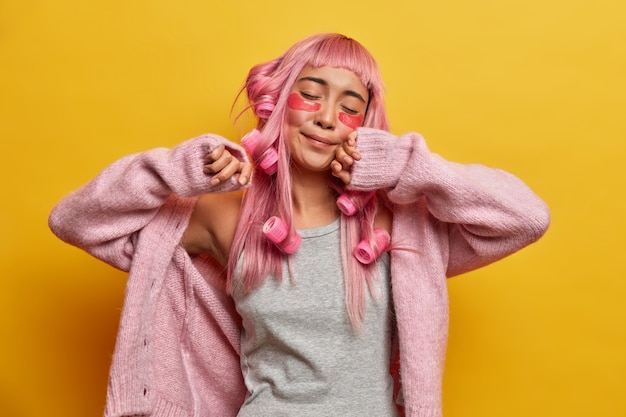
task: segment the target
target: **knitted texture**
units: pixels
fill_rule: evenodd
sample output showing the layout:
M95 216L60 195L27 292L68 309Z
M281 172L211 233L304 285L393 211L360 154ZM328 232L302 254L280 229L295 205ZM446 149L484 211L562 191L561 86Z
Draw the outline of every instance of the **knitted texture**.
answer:
M224 293L222 272L209 258L190 258L179 244L194 205L196 195L236 189L234 180L212 188L202 170L202 156L219 144L226 144L231 153L243 158L242 148L214 135L206 135L184 143L171 150L160 149L126 157L111 165L90 183L61 201L51 214L50 227L59 237L130 273L110 379L106 415L111 416L235 416L246 394L239 365L239 321L231 299ZM393 213L391 252L392 296L396 315L399 374L397 378L406 416L440 417L442 379L448 331L448 302L446 278L486 265L512 253L540 238L549 225L550 215L545 203L517 178L505 172L478 165L464 165L450 162L429 151L421 135L409 134L398 137L382 131L360 127L356 144L362 158L353 166L351 188L360 191L385 190Z
M394 205L393 212L392 247L401 248L392 252L392 286L400 347L400 368L406 415L425 417L441 415L441 390L448 331L448 300L446 278L483 266L512 253L538 239L547 229L550 217L548 207L527 186L511 174L479 165L466 165L450 162L429 151L423 138L414 133L396 137L386 132L364 128L358 132L357 147L363 158L354 164L350 188L361 191L388 188L387 196Z
M234 415L245 394L238 369L239 329L232 301L224 292L223 279L203 279L179 243L197 199L182 196L194 196L208 192L223 192L240 188L233 179L217 186L210 185L208 176L203 173L203 156L222 143L234 156L245 160L245 154L240 147L215 135L205 135L183 143L172 149L161 148L124 157L108 167L91 182L68 196L53 209L49 219L50 227L60 238L85 250L116 267L130 272L108 387L106 416L190 416L198 410L208 410L201 415ZM207 277L219 276L219 270L209 261L198 260ZM212 367L205 364L215 361ZM207 390L214 395L204 395Z

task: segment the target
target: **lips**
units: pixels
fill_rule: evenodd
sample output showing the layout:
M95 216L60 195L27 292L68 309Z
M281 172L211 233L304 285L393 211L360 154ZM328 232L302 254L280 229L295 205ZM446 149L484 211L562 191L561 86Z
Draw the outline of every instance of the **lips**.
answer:
M315 135L310 135L303 133L301 134L310 141L314 142L315 143L327 146L331 146L336 145L334 142L329 139Z

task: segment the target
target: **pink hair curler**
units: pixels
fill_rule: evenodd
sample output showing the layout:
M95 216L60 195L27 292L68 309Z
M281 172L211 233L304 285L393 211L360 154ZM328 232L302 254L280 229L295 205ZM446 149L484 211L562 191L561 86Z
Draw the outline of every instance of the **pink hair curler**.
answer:
M263 155L258 165L269 175L273 175L277 171L278 161L278 153L274 147L270 147Z
M288 254L293 254L297 250L301 243L302 239L300 235L296 233L293 235L289 236L287 225L283 220L276 216L273 216L265 222L263 226L263 232L269 240L277 246L284 252Z
M336 202L338 207L342 213L348 216L352 216L360 209L375 195L375 191L365 192L358 192L349 190L344 192L338 197Z
M278 161L278 154L275 148L270 146L268 149L257 158L258 153L257 149L262 136L261 132L257 129L254 129L241 139L241 144L246 150L258 163L260 168L269 175L273 175L277 171Z
M242 145L250 155L254 154L259 142L261 138L261 132L257 129L253 129L248 133L240 140Z
M272 216L264 223L263 228L263 232L267 237L271 241L276 244L280 243L286 239L288 232L286 223L283 220L276 216Z
M254 111L256 115L263 119L266 119L270 117L275 107L275 104L268 102L261 102L263 103L256 104L254 107Z
M294 235L290 236L283 242L282 243L280 247L283 251L284 252L288 254L292 254L296 252L300 245L302 241L302 237L299 234L295 233Z
M382 253L388 249L391 239L389 233L385 230L377 227L374 231L374 246L372 247L368 241L362 240L356 247L353 254L358 261L364 265L368 265L375 261Z

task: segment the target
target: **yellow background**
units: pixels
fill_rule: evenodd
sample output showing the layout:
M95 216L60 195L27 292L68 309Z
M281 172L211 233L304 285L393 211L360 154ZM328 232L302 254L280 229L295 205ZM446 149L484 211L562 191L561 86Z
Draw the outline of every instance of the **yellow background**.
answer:
M553 214L552 228L540 242L499 263L451 281L451 334L444 388L445 417L626 416L626 287L624 198L626 154L626 4L621 0L517 0L369 1L231 1L26 0L0 2L0 116L2 203L0 207L0 248L2 283L0 298L0 415L9 417L54 416L100 416L104 403L108 369L123 298L126 275L57 240L47 229L47 214L55 202L124 154L159 146L168 146L209 130L236 139L240 129L233 126L229 108L250 66L277 56L295 41L316 31L339 31L354 37L368 47L379 61L388 90L387 101L393 132L419 131L426 136L432 150L454 160L498 166L519 175L550 204Z

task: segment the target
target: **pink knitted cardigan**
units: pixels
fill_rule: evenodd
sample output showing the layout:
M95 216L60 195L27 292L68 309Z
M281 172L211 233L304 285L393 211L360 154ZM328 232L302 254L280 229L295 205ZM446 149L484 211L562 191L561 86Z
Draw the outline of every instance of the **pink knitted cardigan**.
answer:
M246 158L241 147L215 135L204 135L169 149L162 148L124 157L105 169L99 176L61 201L52 211L49 221L51 229L63 240L81 248L116 267L129 272L125 301L111 370L105 415L110 417L127 416L179 417L236 416L246 392L239 366L239 320L230 297L225 292L223 270L208 257L190 258L179 243L197 198L202 193L224 192L238 188L233 180L213 188L202 170L202 157L219 144L225 144L235 156ZM391 252L392 292L396 318L399 359L399 377L406 416L439 417L442 412L441 388L448 330L448 302L446 278L489 264L537 240L546 231L551 217L547 206L524 183L509 173L479 165L466 165L450 162L429 151L421 135L413 133L397 137L379 130L359 128L357 147L363 158L353 166L351 187L360 190L385 189L393 207L392 246L402 248Z

